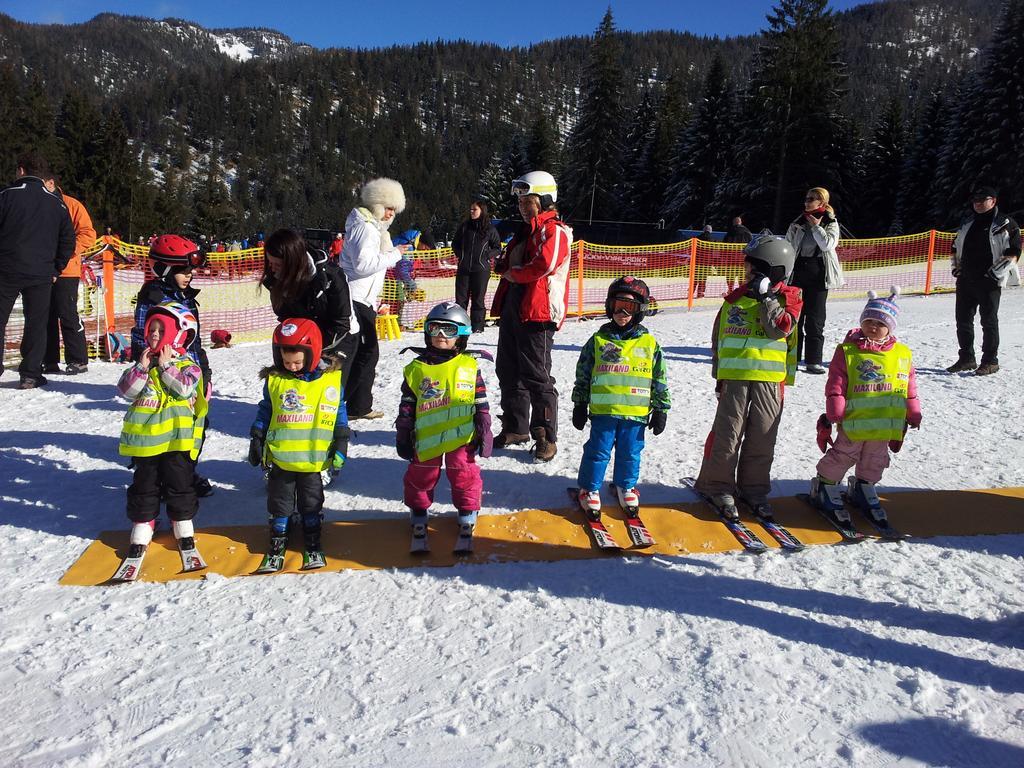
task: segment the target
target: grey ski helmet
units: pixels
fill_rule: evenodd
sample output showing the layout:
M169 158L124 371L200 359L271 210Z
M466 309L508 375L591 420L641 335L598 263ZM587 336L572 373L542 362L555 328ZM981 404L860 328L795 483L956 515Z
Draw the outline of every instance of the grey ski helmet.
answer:
M427 346L431 346L430 336L427 332L427 325L433 321L440 321L454 324L457 330L456 343L456 348L461 351L465 351L471 331L471 321L465 310L455 302L442 302L431 309L424 321L424 339Z
M785 238L769 234L762 234L754 237L744 249L745 261L750 262L756 272L765 276L774 284L786 281L792 273L796 256L795 251L792 246Z

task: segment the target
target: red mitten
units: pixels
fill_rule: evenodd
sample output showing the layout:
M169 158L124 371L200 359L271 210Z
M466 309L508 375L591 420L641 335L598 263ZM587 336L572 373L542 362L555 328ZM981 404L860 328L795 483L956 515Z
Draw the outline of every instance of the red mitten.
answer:
M816 435L817 444L822 453L826 453L828 446L833 445L832 434L832 426L825 414L821 414L816 424L817 436Z

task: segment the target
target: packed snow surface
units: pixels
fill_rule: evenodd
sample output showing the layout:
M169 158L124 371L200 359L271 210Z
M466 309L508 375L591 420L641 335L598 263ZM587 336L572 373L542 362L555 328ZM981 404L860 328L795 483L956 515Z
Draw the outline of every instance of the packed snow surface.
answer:
M0 579L0 677L5 705L0 724L0 765L11 766L805 766L1024 766L1024 536L952 538L811 548L797 555L706 555L347 572L87 588L59 587L56 580L102 530L125 527L124 488L131 477L116 449L124 405L113 396L120 366L94 362L85 376L52 378L48 388L20 393L9 371L0 385ZM1020 393L1024 384L1024 294L1013 289L1002 296L1002 371L992 377L950 376L941 371L956 358L952 296L902 297L899 335L914 351L925 418L883 479L883 489L1024 486ZM708 343L713 312L662 313L646 323L664 347L674 403L665 434L648 438L640 485L644 504L694 499L677 480L696 473L714 410ZM248 430L260 392L257 370L271 360L267 343L210 351L216 389L210 437L200 465L218 489L202 503L197 525L264 523L265 506L261 474L244 463ZM357 423L350 464L327 495L327 519L401 516L401 462L392 448L404 346L419 339L384 343L375 394L385 420ZM555 339L554 370L561 393L559 453L550 465L534 466L521 449L484 461L486 512L563 507L585 436L571 428L569 394L578 349L598 325L569 321ZM817 459L813 424L823 405L823 378L801 375L787 400L774 474L779 496L804 490ZM857 321L862 301L831 303L826 337L834 343ZM453 515L445 479L441 480L435 512ZM490 327L473 345L494 351L498 331ZM495 412L498 392L492 365L484 364Z

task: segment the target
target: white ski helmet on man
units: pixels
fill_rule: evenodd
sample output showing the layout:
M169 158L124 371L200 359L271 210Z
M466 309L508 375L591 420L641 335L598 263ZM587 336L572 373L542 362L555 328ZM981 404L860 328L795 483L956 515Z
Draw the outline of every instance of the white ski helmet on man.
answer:
M744 249L744 260L750 262L755 272L769 278L772 284L786 281L791 274L794 267L796 255L792 246L784 237L767 234L762 234L754 237Z
M553 176L545 171L531 171L512 181L511 188L511 193L517 197L530 194L539 195L542 209L547 209L557 201L557 184Z

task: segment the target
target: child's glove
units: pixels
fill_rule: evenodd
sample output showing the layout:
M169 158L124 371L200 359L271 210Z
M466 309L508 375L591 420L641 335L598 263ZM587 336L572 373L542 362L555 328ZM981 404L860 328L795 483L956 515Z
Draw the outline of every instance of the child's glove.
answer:
M415 457L415 444L411 441L396 440L396 449L399 456L403 459L409 461L413 461Z
M474 417L474 424L475 434L473 445L478 456L482 458L490 458L493 451L493 436L491 430L491 421L489 412L477 412Z
M829 446L833 444L832 436L832 426L826 414L821 414L818 419L816 424L817 434L816 438L818 447L822 453L826 452Z
M400 415L396 421L396 449L400 457L408 461L412 461L415 456L414 420L411 416L405 415Z
M763 301L771 295L771 283L770 279L762 275L754 275L748 283L747 288L747 295L759 301Z
M341 470L344 466L346 462L346 456L336 449L331 456L330 468L335 471Z
M659 435L665 430L667 419L667 412L662 410L656 410L651 413L648 423L647 428L651 430L655 436Z
M265 433L257 427L252 427L250 434L250 440L248 456L249 463L255 467L262 464L265 440Z
M574 405L572 416L572 424L576 430L582 431L585 427L588 419L588 406L584 403L578 403Z

